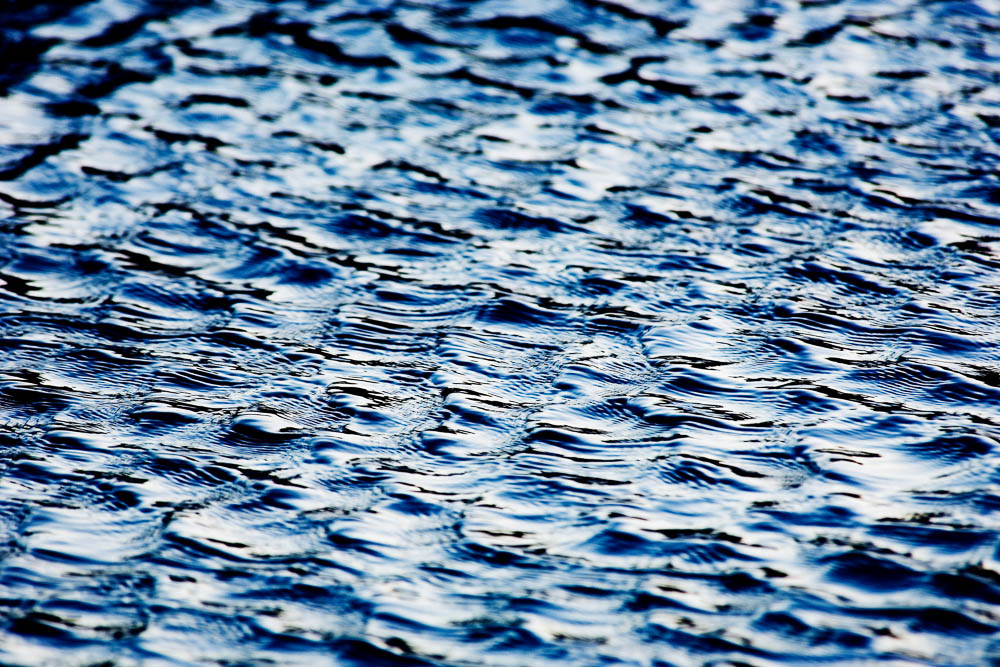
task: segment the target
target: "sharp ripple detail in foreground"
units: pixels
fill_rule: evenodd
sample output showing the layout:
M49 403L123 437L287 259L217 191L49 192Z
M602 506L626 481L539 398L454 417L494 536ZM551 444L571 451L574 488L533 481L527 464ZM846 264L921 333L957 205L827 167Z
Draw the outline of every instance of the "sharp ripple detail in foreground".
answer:
M115 0L41 2L6 1L0 13L0 663L16 665L547 665L990 664L1000 658L1000 9L996 1L429 0L318 2Z

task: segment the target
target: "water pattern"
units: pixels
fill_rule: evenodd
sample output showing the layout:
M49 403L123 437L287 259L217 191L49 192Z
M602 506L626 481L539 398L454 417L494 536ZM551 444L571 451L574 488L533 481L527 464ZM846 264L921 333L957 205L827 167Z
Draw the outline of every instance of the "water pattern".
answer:
M920 0L390 0L315 2L124 0L7 2L0 5L0 536L0 663L15 665L726 665L813 664L972 665L1000 661L1000 3Z

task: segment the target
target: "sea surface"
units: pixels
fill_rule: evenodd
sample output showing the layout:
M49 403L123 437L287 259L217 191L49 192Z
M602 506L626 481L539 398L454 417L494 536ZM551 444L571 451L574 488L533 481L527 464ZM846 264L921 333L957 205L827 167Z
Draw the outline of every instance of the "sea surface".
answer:
M4 665L613 666L722 665L1000 665L1000 1L880 0L406 0L265 2L253 0L0 1L0 662Z

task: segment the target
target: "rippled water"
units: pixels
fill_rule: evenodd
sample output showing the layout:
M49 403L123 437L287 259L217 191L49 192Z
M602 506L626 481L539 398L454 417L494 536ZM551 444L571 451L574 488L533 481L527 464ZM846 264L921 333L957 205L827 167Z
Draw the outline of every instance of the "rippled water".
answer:
M432 0L337 2L110 0L60 2L0 3L0 535L0 660L3 664L564 665L830 664L971 665L1000 660L1000 6L998 1Z

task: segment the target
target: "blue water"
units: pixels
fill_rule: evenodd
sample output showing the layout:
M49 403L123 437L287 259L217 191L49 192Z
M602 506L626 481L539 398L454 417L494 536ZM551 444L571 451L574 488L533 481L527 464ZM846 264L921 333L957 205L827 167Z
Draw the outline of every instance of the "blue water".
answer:
M1000 5L994 0L485 0L318 1L8 0L0 5L0 657L2 665L550 665L996 665L1000 656Z

